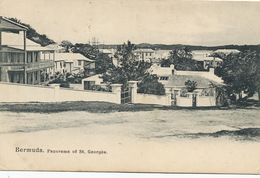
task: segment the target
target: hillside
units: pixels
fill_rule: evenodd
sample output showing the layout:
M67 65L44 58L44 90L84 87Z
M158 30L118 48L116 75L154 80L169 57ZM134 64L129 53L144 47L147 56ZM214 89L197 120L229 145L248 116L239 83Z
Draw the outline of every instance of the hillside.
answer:
M214 46L198 46L192 45L174 44L170 45L162 44L158 44L140 43L142 44L137 44L137 47L140 48L148 48L155 49L168 50L177 49L181 49L184 47L189 47L191 51L192 50L209 50L226 49L239 49L237 50L252 49L258 50L260 49L260 45L232 45ZM101 44L103 45L99 45L100 50L101 49L104 48L108 49L115 48L119 45L115 44L111 45Z
M27 38L41 45L42 46L47 46L47 45L55 43L52 39L48 38L45 34L40 34L33 28L28 24L23 23L19 20L15 18L8 18L8 19L20 24L29 28L28 29L26 36L27 34Z

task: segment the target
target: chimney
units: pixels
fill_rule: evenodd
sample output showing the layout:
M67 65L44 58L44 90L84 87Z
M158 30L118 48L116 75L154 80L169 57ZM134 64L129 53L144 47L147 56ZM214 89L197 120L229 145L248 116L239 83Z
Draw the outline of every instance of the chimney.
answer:
M215 69L211 67L210 69L209 67L209 72L213 74L214 74L215 70L214 72Z
M173 69L175 68L173 63L172 65L171 63L170 68Z

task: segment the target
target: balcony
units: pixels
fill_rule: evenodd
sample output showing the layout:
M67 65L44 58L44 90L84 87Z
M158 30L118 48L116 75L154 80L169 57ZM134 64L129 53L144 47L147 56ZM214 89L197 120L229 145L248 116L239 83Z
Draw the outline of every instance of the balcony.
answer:
M27 70L34 70L41 69L50 68L54 67L54 61L50 60L46 60L48 61L44 61L29 63L27 63Z

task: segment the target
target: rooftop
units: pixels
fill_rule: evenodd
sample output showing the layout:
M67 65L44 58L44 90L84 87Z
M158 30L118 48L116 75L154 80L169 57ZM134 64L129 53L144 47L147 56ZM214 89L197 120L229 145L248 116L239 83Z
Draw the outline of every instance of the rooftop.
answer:
M63 60L67 62L74 62L76 60L82 60L90 62L95 61L90 59L89 59L82 55L83 54L77 53L56 53L55 56L55 61L59 61Z
M154 52L154 50L148 48L146 49L137 49L133 51L136 53L143 53L150 52Z
M24 49L24 45L23 36L22 34L16 34L8 32L2 32L2 45L5 45L14 48L23 50ZM26 39L26 50L29 51L52 51L51 49L44 47L43 48L40 44L36 43L29 39Z
M214 60L218 62L222 62L223 60L217 57L211 57L205 56L207 57L201 56L193 56L193 59L197 61L214 61Z
M214 53L223 53L227 54L234 53L239 53L240 51L236 49L217 49L219 50L215 50Z
M28 28L27 27L20 24L12 21L4 17L0 16L0 29L3 31L11 31L16 33L20 31L26 31Z
M201 76L181 75L172 75L174 76L170 76L168 81L165 85L165 87L185 87L185 82L189 80L191 81L195 81L197 84L197 88L208 88L212 85L211 84L219 85L220 84L212 80L205 78Z

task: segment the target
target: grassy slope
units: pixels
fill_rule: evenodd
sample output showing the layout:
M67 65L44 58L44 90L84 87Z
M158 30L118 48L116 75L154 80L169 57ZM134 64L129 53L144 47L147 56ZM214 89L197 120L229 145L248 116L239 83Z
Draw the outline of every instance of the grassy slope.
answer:
M166 110L171 109L169 110L176 109L221 109L216 107L200 108L184 108L169 106L152 105L144 104L118 104L103 102L91 102L93 101L85 102L81 101L77 101L75 102L70 102L48 103L11 103L13 104L7 103L2 103L0 106L0 111L22 112L43 113L51 113L67 111L85 111L95 113L102 113L121 112L125 112L130 111L134 112L139 111L150 111L156 109Z

